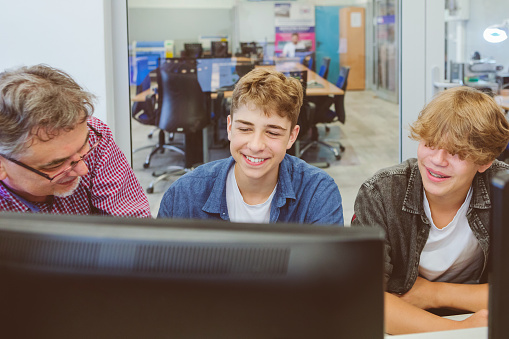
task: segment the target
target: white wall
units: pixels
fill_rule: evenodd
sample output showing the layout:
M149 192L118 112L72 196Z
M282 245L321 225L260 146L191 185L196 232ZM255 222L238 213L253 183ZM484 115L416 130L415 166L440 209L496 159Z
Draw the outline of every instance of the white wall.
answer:
M444 73L444 27L445 23L444 14L444 0L400 0L401 12L401 44L400 49L401 53L400 72L401 77L400 88L400 161L416 156L417 142L408 138L409 133L408 126L415 121L425 104L431 100L433 93L433 88L431 76L431 70L436 66L440 75ZM444 79L436 79L439 81Z
M95 116L108 123L114 132L118 143L126 154L130 154L130 137L125 138L125 131L130 130L127 53L126 0L23 0L19 1L7 0L0 0L0 70L18 66L45 63L68 72L79 84L97 96ZM125 85L122 85L123 80L117 85L116 77L125 78ZM122 52L122 40L124 45Z
M506 19L509 19L509 0L496 0L482 1L470 0L470 16L466 23L466 44L464 60L468 62L475 51L479 51L482 58L492 57L500 64L504 66L504 71L509 73L509 40L503 42L494 44L484 40L483 35L484 29L491 25L500 24Z

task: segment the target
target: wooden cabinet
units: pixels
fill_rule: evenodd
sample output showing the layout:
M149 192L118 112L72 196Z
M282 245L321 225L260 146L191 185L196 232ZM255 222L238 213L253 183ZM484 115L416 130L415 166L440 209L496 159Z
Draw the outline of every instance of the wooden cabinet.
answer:
M349 66L350 70L348 78L347 90L365 90L365 9L361 7L344 7L339 10L339 34L340 38L339 49L339 56L340 66Z

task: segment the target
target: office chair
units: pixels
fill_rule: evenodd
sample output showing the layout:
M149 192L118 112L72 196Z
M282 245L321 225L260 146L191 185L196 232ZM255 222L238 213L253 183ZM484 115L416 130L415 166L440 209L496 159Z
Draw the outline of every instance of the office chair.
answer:
M315 67L315 52L311 52L303 57L301 62L304 66L313 71L314 71Z
M144 149L151 148L152 150L147 156L145 161L143 164L143 168L149 168L153 156L157 153L162 153L166 150L174 151L178 153L184 154L184 151L178 147L180 145L174 142L174 133L168 133L158 127L159 123L160 114L158 107L157 95L148 96L145 102L141 102L143 105L143 111L139 111L135 115L133 107L133 118L143 124L155 126L147 137L152 138L152 134L158 131L157 143L155 144L143 146L134 150L133 154ZM196 59L178 58L166 58L159 61L160 64L164 63L167 71L178 72L180 68L184 67L183 64L187 64L196 65ZM150 88L150 80L148 75L142 83L140 90L146 87L146 82L148 79L148 85ZM166 141L167 135L168 137L168 141Z
M331 58L329 57L323 57L322 62L322 64L319 70L318 75L326 80L327 80Z
M134 102L131 109L131 115L134 119L142 124L147 125L156 126L158 124L156 122L157 118L154 109L155 105L154 104L155 96L154 95L150 96L147 96L145 101L141 102ZM137 148L133 150L133 153L149 148L153 148L154 150L147 158L143 166L145 168L149 167L151 158L157 151L161 151L161 148L159 148L160 141L156 144L148 145ZM136 95L150 88L151 83L150 74L147 74L141 84L136 87ZM155 127L148 135L148 138L152 138L153 134L159 129ZM162 138L164 145L164 132Z
M201 43L184 43L184 45L185 57L194 58L201 58L203 54L203 48Z
M212 41L211 44L211 57L216 58L228 57L228 42L226 41Z
M343 95L328 96L322 97L320 96L312 97L308 100L312 101L316 105L316 109L313 122L311 142L302 149L300 153L301 156L312 147L315 147L320 145L324 146L332 152L337 160L341 160L341 154L345 149L338 140L333 141L338 144L338 147L334 147L327 142L318 139L318 130L316 126L317 123L329 123L336 119L340 122L344 124L346 119L346 116L344 104L344 100L346 93L347 82L350 68L351 67L345 66L340 67L339 75L336 86L344 91ZM330 110L331 104L334 104L335 111ZM328 127L326 125L326 131L329 131Z
M301 107L297 124L301 127L297 139L294 144L287 152L289 154L294 155L299 157L301 153L300 150L300 142L306 137L307 133L312 126L313 116L315 113L315 105L307 100L306 92L307 88L307 77L308 71L291 71L287 72L282 72L288 77L293 77L299 80L303 88L303 104ZM311 164L317 167L324 168L330 167L327 162L311 163Z
M193 168L194 164L188 166L188 160L196 156L193 152L199 153L203 161L202 147L193 151L190 146L192 139L201 134L203 129L210 123L211 116L207 108L205 95L201 89L197 76L196 67L196 60L186 60L176 63L166 59L166 62L162 63L157 72L158 91L157 110L157 114L159 117L158 125L161 130L171 133L185 133L186 137L185 148L186 152L179 148L173 146L172 149L180 153L185 155L185 166L168 166L165 172L158 174L154 172L153 175L157 177L148 185L147 193L153 193L155 184L163 180L169 180L172 176L185 174Z

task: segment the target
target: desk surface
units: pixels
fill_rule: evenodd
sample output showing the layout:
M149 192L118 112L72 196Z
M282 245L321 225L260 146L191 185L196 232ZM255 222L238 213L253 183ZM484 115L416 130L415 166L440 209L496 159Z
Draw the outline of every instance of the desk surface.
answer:
M495 99L497 102L503 109L508 110L509 110L509 96L495 96Z
M279 71L299 71L308 70L308 82L313 82L317 83L321 87L308 87L306 91L306 95L311 96L341 95L345 92L320 76L303 65L298 63L286 63L281 65L273 66L261 65L255 67L264 67L278 70ZM145 101L147 95L153 94L152 88L139 93L131 98L131 101L136 102L140 102ZM224 92L225 97L231 97L233 91ZM212 94L212 98L215 98L216 94Z

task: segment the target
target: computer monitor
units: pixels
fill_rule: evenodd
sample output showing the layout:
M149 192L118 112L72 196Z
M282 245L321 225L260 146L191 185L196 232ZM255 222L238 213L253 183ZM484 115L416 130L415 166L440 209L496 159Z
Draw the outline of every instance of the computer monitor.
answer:
M228 42L226 41L212 41L211 44L211 56L214 58L223 58L228 57Z
M383 338L383 236L379 230L290 224L238 224L215 221L163 219L155 220L83 216L57 216L19 213L0 215L0 288L2 335L6 338L252 338Z
M507 305L509 305L509 291L506 286L509 286L509 266L506 261L509 256L509 231L508 227L509 215L509 171L506 171L494 177L491 184L492 194L492 222L490 238L491 246L490 250L489 293L489 312L488 339L495 339L507 338L509 331L509 314L507 311Z

